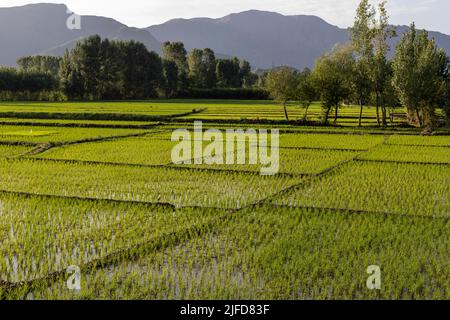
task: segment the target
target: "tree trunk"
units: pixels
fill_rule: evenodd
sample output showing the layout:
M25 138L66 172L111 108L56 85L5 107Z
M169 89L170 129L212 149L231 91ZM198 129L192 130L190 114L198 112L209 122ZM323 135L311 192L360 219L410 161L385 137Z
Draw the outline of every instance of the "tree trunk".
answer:
M362 121L363 107L363 103L361 99L360 102L360 106L359 121L359 127L362 127Z
M416 125L417 123L417 119L415 111L415 108L411 106L410 106L408 107L407 108L407 118L408 124L412 125Z
M422 120L420 115L419 110L420 109L416 108L416 114L419 126L422 127L423 125Z
M380 122L379 107L379 95L380 94L376 93L376 113L377 121L377 125L380 126Z
M305 123L307 121L308 111L308 110L310 106L309 104L308 106L306 106L305 112L303 120Z
M385 95L381 94L381 100L382 118L382 125L384 128L387 127L387 111L386 109L384 96Z
M337 125L338 113L338 107L336 104L335 109L335 114L334 123L335 127Z
M323 123L326 124L328 123L328 119L330 111L331 111L331 107L327 107L326 111L325 112L325 117Z
M284 101L283 106L286 120L289 122L289 118L287 109L286 105L286 101L285 103Z

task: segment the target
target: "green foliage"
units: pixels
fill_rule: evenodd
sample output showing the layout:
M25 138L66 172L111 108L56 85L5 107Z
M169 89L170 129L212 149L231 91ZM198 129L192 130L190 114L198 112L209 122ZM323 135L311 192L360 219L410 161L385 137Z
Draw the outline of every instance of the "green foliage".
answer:
M314 101L318 100L318 93L315 86L314 81L312 77L310 69L306 69L298 74L298 84L296 90L296 98L300 101L302 105L305 109L305 113L302 121L307 121L308 112L309 108Z
M175 62L178 70L178 83L177 85L178 89L183 90L187 89L189 85L188 83L189 79L188 78L189 68L187 58L187 52L182 42L165 42L162 49L163 53L163 59L166 60Z
M448 123L450 123L450 80L447 80L446 82L446 86L444 98L444 109L446 117Z
M189 53L188 60L189 69L190 85L194 88L214 88L216 85L216 61L214 52L210 49L206 49L202 50L198 49L194 49Z
M387 2L381 2L378 7L379 11L379 16L378 21L373 22L375 26L374 33L375 31L374 38L375 43L374 48L374 62L372 70L372 76L376 97L377 109L380 103L379 99L381 99L382 119L383 128L387 126L387 114L386 105L389 104L393 107L396 99L392 99L394 91L391 84L392 80L392 65L387 56L390 48L388 43L390 39L396 36L396 31L389 23L389 17L385 7ZM378 119L378 125L379 123L379 117Z
M393 83L401 102L408 110L409 122L432 127L435 119L435 110L441 100L440 99L443 95L443 89L445 86L445 74L442 73L447 69L447 59L442 49L438 49L434 39L429 40L427 31L417 31L413 23L408 31L397 46L396 53L393 63L393 68L394 72Z
M217 79L217 83L219 87L237 88L242 86L242 81L240 71L241 73L240 67L240 63L239 59L235 58L233 59L219 59L217 62L216 71Z
M55 78L51 75L45 72L31 71L32 72L19 71L13 68L0 67L0 92L9 92L16 93L25 92L36 93L40 91L49 91L53 90L57 88L57 82Z
M163 58L166 60L174 61L176 64L180 73L181 72L187 73L188 71L187 52L185 48L183 43L179 42L165 42L162 49L163 51Z
M163 68L161 59L155 52L148 52L144 44L131 41L127 42L103 40L98 36L92 36L78 43L72 51L64 56L60 70L61 84L64 91L70 98L75 99L97 100L104 99L143 99L157 96L156 90L160 87L163 81Z
M178 91L178 75L179 71L177 66L175 62L172 60L168 60L164 59L163 62L164 80L165 78L164 85L165 96L169 98L176 96L176 95Z
M155 52L148 52L144 44L132 41L111 41L96 35L79 41L71 51L67 51L62 58L47 56L31 56L18 59L19 70L11 68L0 69L0 100L47 100L51 101L80 100L129 100L156 98L161 94L168 98L177 97L201 97L209 95L198 90L211 90L209 96L217 98L262 97L261 91L253 95L249 94L250 90L240 93L216 90L217 86L222 89L237 88L253 88L258 80L258 76L252 72L249 61L236 58L216 61L215 54L211 49L194 49L188 54L182 42L167 42L163 44L163 61Z
M58 77L60 65L62 58L53 56L43 56L37 55L39 56L32 56L22 57L17 60L17 64L20 70L25 72L29 72L48 73L54 77Z
M351 93L351 84L350 80L354 69L354 62L351 47L345 47L337 46L329 53L324 55L317 60L315 68L313 72L313 78L322 101L324 112L323 122L327 124L330 111L334 108L335 110L335 125L337 122L338 109L345 99L349 98Z
M289 121L289 118L286 106L286 103L290 100L296 98L297 80L297 72L292 69L288 67L282 67L277 69L271 70L267 75L265 79L265 84L266 88L274 99L282 103L284 109L286 120Z

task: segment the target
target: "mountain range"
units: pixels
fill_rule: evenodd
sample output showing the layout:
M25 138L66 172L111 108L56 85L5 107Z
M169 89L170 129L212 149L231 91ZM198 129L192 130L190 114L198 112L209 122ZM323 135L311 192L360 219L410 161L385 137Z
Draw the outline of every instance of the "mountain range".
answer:
M66 49L71 49L79 39L95 34L114 40L136 40L144 43L148 49L161 53L162 41L182 41L188 50L195 48L212 48L219 57L236 56L250 61L253 67L265 69L281 65L288 65L299 69L313 66L316 59L322 54L328 51L336 44L348 41L349 31L330 24L316 16L299 15L285 16L277 13L253 10L229 15L218 19L205 18L183 19L174 19L162 24L141 29L129 27L113 19L95 16L81 16L81 30L69 30L65 24L71 14L67 7L61 4L33 4L24 6L0 9L0 65L14 66L18 57L37 54L62 55ZM429 32L430 36L436 39L438 46L443 47L450 56L450 36L437 32ZM391 40L391 47L395 47L402 34L407 30L407 26L397 26L398 37Z

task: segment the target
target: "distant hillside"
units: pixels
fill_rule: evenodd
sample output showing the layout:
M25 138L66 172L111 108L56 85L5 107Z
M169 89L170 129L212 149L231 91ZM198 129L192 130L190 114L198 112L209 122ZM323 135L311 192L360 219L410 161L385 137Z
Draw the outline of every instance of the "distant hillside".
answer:
M336 27L317 17L300 15L294 16L286 16L276 13L252 10L216 19L203 18L187 19L177 19L147 28L159 41L183 41L188 49L209 47L217 52L227 55L238 56L249 60L255 67L266 68L282 65L289 65L296 68L312 67L316 59L322 54L328 51L337 43L344 43L348 41L349 35L347 30ZM435 32L430 32L430 36L435 37L439 46L443 48L450 54L450 36ZM399 36L403 34L407 27L401 25L398 29ZM393 41L393 45L400 39L398 38Z
M48 4L36 4L10 8L0 8L0 65L14 65L19 56L41 54L62 55L66 49L72 48L78 40L97 33L104 38L124 40L136 40L144 43L149 49L161 53L161 41L183 41L188 49L209 47L215 51L218 57L228 57L235 56L249 60L255 68L265 69L282 65L287 65L300 69L313 66L316 59L322 54L328 51L337 43L343 43L349 40L348 31L332 25L318 17L301 15L293 16L286 16L276 13L253 10L229 15L219 19L202 18L188 19L177 19L144 29L131 28L113 19L94 16L82 16L82 30L68 30L65 23L69 16L66 5ZM439 46L443 48L450 54L450 36L435 32L430 32L430 36L435 37ZM402 26L397 28L400 36L404 33L408 27ZM392 44L394 45L399 39L398 37Z
M18 7L8 8L0 8L0 41L1 45L0 54L0 65L14 65L18 57L26 55L47 54L62 55L66 48L72 48L78 40L88 36L96 34L113 39L130 40L132 39L143 42L149 49L159 52L161 51L161 44L148 32L144 30L129 27L113 19L93 16L82 16L82 26L81 30L69 30L66 26L67 19L69 16L66 5L48 4L36 4Z
M170 21L164 24L147 28L160 41L173 41L178 40L183 41L188 49L199 47L208 47L223 54L242 57L246 59L259 68L268 68L279 65L288 65L299 68L312 65L315 59L323 53L329 50L338 42L346 42L348 38L347 32L329 24L320 18L312 16L292 16L288 17L275 13L256 11L250 11L231 15L219 19L209 19L205 18L185 20L179 19Z

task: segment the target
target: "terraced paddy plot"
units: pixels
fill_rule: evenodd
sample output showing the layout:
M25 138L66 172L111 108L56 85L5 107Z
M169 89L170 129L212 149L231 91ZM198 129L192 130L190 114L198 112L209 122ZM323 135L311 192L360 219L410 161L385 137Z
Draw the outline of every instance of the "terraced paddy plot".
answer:
M179 142L166 139L167 133L154 133L143 137L127 138L110 141L97 142L80 144L65 146L51 149L45 153L37 155L38 158L68 160L74 160L95 162L118 163L140 165L168 165L172 163L172 152ZM195 159L194 146L192 142L190 151L185 154L180 152L182 162ZM226 143L224 140L223 145L223 152L226 153ZM239 145L235 144L235 152Z
M8 125L28 125L39 126L43 125L48 126L59 126L64 127L77 126L81 127L86 126L113 126L122 127L143 126L147 126L156 125L158 122L140 121L118 121L84 120L74 120L52 119L29 119L7 118L0 118L0 123Z
M450 164L450 148L444 147L407 146L400 145L385 145L374 149L368 153L362 155L360 159L368 160L387 161L409 162L426 163L435 163Z
M172 100L121 103L17 103L0 106L0 117L14 117L14 112L25 119L3 118L4 123L13 122L0 128L0 298L56 299L450 299L450 167L448 159L449 136L419 137L420 128L356 128L359 108L343 106L338 123L343 127L287 125L281 105L269 101L243 101ZM203 129L280 129L280 174L274 176L260 176L261 165L173 165L171 156L176 143L170 140L174 129L186 128L192 133L194 118L204 117ZM82 272L82 292L67 290L67 265L79 265ZM367 290L367 266L381 266L382 290ZM167 116L152 129L146 121L120 121L130 116ZM364 125L376 125L375 108L364 108ZM302 119L304 108L289 104L291 119ZM309 119L320 119L320 104L312 104ZM244 118L280 120L255 123L237 121ZM206 108L203 112L177 119L193 109ZM247 137L239 134L237 140L241 142ZM235 145L235 153L245 150ZM224 144L224 157L230 156ZM210 141L203 141L203 151Z
M125 261L109 268L87 272L82 275L86 283L81 292L76 294L66 289L64 281L56 282L53 286L33 292L35 298L40 299L55 297L66 299L94 299L98 298L129 299L326 299L450 299L449 277L450 225L446 219L433 219L371 214L355 214L322 210L291 208L274 208L269 206L246 210L234 216L221 226L176 246L143 256L135 261ZM368 275L366 271L369 265L379 265L382 269L382 290L367 290L366 283Z
M330 149L343 149L362 150L366 150L382 143L386 139L382 136L359 135L345 134L282 134L280 138L280 147L290 147Z
M34 126L0 126L0 141L14 141L38 143L59 142L78 141L82 140L100 138L122 136L145 133L151 130L133 129L101 128L54 128Z
M157 168L122 166L77 164L38 160L23 160L19 161L0 161L0 172L1 190L63 196L159 203L169 203L179 206L196 206L230 208L238 208L262 200L271 195L300 182L301 178L279 177L265 177L257 175L245 175L237 173L195 171L177 168Z
M197 104L192 105L180 103L164 103L158 102L146 101L144 102L72 102L52 103L48 102L42 103L4 103L0 104L0 114L9 113L75 113L82 114L99 113L122 114L141 114L158 116L162 116L182 114L191 112Z
M424 136L410 136L400 135L396 135L391 137L388 143L391 144L401 145L434 146L443 146L450 147L450 136L434 136L430 137Z
M136 204L113 203L102 201L86 201L56 198L26 197L1 194L0 199L2 207L0 226L0 281L12 283L40 279L54 272L65 271L67 267L74 264L81 266L113 256L118 259L124 258L139 246L140 254L151 246L168 244L177 239L184 239L189 236L189 230L195 228L202 229L209 222L220 217L221 213L210 210L178 210L168 207L158 207Z
M173 149L177 143L166 140L156 140L152 134L146 137L131 138L102 142L89 143L66 146L52 149L42 154L37 155L38 158L72 160L98 162L117 163L147 165L169 165L172 161L171 157ZM315 174L320 172L343 161L351 159L357 156L359 152L325 150L279 149L280 161L280 173L295 174ZM262 164L249 164L249 146L247 142L245 151L246 157L245 164L239 165L215 164L209 165L204 163L206 159L203 159L203 164L181 165L176 165L184 167L240 171L245 171L260 172ZM232 156L232 152L227 152L226 145L224 141L222 160L225 161ZM238 146L236 142L234 152L234 163L237 163ZM184 160L195 159L194 154L192 151L190 156L186 156Z
M450 216L450 167L446 165L432 165L410 164L363 162L356 162L342 167L337 170L333 174L314 179L300 187L291 193L283 195L273 200L275 204L298 206L344 209L382 212L423 216Z
M39 137L48 136L57 133L56 131L34 131L32 127L29 131L15 131L5 132L1 133L5 136L18 137Z
M37 156L41 158L54 159L75 160L97 162L120 163L147 165L163 165L171 163L171 156L172 150L176 143L166 140L156 140L149 138L140 137L136 138L129 138L111 141L89 143L73 145L52 149L45 153ZM189 156L186 160L191 159Z
M306 148L329 149L333 149L366 150L384 142L387 138L382 135L345 134L332 134L320 133L316 134L312 133L283 133L281 128L279 143L281 148ZM221 127L220 126L216 129L225 130L244 130L245 134L239 134L237 140L242 140L249 139L248 130L254 130L267 129L270 137L270 130L278 128L279 127L270 128L264 127L248 128L244 127L240 128L238 126L234 128L225 126ZM171 140L172 131L168 130L169 131L153 134L148 138L152 139ZM186 126L185 128L193 135L192 126ZM162 128L170 129L170 127L163 126ZM207 124L205 130L208 129ZM172 130L176 130L174 126ZM268 141L270 146L270 138Z
M284 149L279 149L279 174L290 174L294 175L311 174L318 174L342 162L350 160L358 155L358 152L346 151L320 150ZM234 165L221 164L181 165L183 166L193 168L204 168L221 170L242 171L247 171L259 173L263 165L259 164L249 164L248 147L247 145L246 154L246 164L232 164ZM238 163L236 159L234 163Z
M31 150L31 148L26 146L14 146L4 145L0 145L0 158L11 157L18 156L23 154Z
M343 127L317 126L303 126L297 125L293 126L280 123L274 124L223 123L225 122L218 123L210 122L203 122L203 126L206 130L211 128L224 130L229 129L235 129L239 128L243 129L247 128L260 129L279 129L281 133L313 133L322 134L363 135L369 136L372 135L381 136L385 134L415 134L416 137L420 132L420 130L414 128L390 127L386 128L381 131L377 128L372 128L352 126ZM188 122L181 122L165 123L164 128L173 130L178 129L186 129L191 130L194 123L190 121Z
M244 119L285 120L284 108L278 103L271 101L235 101L218 100L207 102L201 105L207 109L203 112L198 114L193 114L183 117L183 119L207 119L211 120L218 119L231 119L235 120ZM304 118L305 108L298 104L290 102L287 106L289 116L291 120L301 120ZM318 121L322 116L322 108L320 103L315 103L310 106L308 114L308 120ZM352 107L344 107L340 109L340 115L358 120L359 113L359 109ZM363 117L367 118L376 124L376 116L375 109L370 109L366 108L363 112Z

